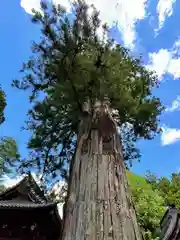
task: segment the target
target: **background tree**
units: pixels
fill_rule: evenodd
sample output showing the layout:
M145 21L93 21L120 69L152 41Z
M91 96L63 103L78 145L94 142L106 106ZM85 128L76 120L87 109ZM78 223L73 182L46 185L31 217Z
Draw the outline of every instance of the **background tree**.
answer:
M163 198L157 189L152 189L152 185L149 184L144 177L138 176L137 175L127 171L127 175L130 186L132 193L132 195L136 210L139 224L140 224L145 240L149 240L156 239L157 236L158 238L158 232L157 230L159 226L159 224L167 208L165 205L165 202Z
M19 154L17 145L14 139L10 137L2 137L0 141L0 177L1 177L5 174L7 174L12 173L13 169L14 166L15 168L15 163L16 163L20 156Z
M1 88L0 89L0 124L2 124L3 123L5 118L4 117L4 110L6 106L5 94Z
M168 177L163 177L159 178L154 174L151 173L147 175L146 178L148 182L152 183L152 187L154 190L158 190L159 194L164 198L166 207L167 206L173 204L175 204L177 208L179 208L180 210L180 173L174 173L172 174L170 179L166 178ZM156 176L155 177L153 182L150 181L152 175Z
M17 145L14 139L13 139L9 137L2 137L0 140L0 178L4 175L2 174L7 174L12 170L10 170L13 166L13 164L18 157L19 159L19 155ZM5 94L1 88L0 89L0 124L1 124L5 121L4 112L6 105L6 103Z
M24 75L22 79L13 81L13 85L21 89L31 89L30 100L33 104L33 108L29 111L29 120L26 127L32 131L32 137L29 143L29 147L32 151L32 159L21 166L21 170L36 165L45 177L55 177L59 174L66 178L67 165L71 160L69 175L67 200L66 202L63 235L62 239L67 239L66 233L70 234L71 238L77 236L83 238L85 233L93 239L100 231L99 220L95 226L94 221L88 222L89 212L84 217L83 224L91 225L91 234L87 230L80 234L81 226L81 217L77 217L80 213L80 205L84 202L87 206L87 199L80 200L79 190L86 184L92 183L92 173L97 172L92 169L83 180L84 171L77 178L77 172L81 172L81 164L86 164L84 152L89 152L91 147L100 153L99 141L98 133L108 145L114 137L117 146L113 145L113 150L116 146L118 151L104 154L100 154L103 160L109 155L110 166L106 168L108 177L111 171L120 191L110 188L118 197L111 202L115 207L119 200L123 205L117 218L116 213L111 220L115 223L122 221L122 229L113 226L103 229L113 240L113 231L119 232L119 240L123 235L130 239L138 239L139 235L135 217L126 185L126 179L123 162L120 141L123 145L123 151L124 159L131 160L139 155L134 143L140 138L151 139L159 132L158 123L158 117L163 109L159 99L152 95L152 89L158 85L156 74L142 66L141 59L130 56L129 51L112 40L105 40L109 29L103 24L101 39L98 34L101 24L97 10L91 5L91 9L84 1L76 1L72 6L75 19L69 19L65 10L60 6L56 7L51 5L41 4L43 14L34 11L33 22L40 24L42 34L40 43L33 43L32 50L34 54L27 63L23 65L22 71ZM97 175L104 178L101 183L97 179L93 179L95 185L100 184L99 189L105 188L105 170L101 170ZM89 163L97 162L95 151L88 155ZM38 94L43 93L44 99L38 101ZM98 217L99 210L92 208L93 213ZM78 224L75 234L72 228L73 224ZM100 199L99 207L105 199ZM112 210L108 212L108 218L112 214ZM119 128L119 137L115 128ZM98 201L96 194L93 201ZM85 198L89 197L87 191ZM126 214L120 214L123 210Z

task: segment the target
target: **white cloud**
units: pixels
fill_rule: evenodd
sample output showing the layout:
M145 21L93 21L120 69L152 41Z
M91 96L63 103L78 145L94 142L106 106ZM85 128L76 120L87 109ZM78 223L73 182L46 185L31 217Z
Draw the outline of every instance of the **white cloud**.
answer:
M167 49L161 49L157 52L151 53L149 53L149 65L146 67L152 70L155 70L160 80L162 80L163 75L168 72L169 63L170 63L172 57L170 51L169 53Z
M180 96L176 96L178 97L174 100L173 101L170 107L167 107L166 110L168 112L180 111Z
M175 42L172 48L173 49L167 50L169 49L161 49L157 52L151 53L149 53L149 63L146 67L152 70L155 70L159 78L159 80L162 80L165 73L173 74L172 75L174 79L180 78L180 42L179 40Z
M173 75L174 79L176 79L180 77L180 59L174 59L172 58L169 65L168 72Z
M162 129L163 133L162 131L161 138L161 142L163 146L172 144L178 141L180 141L180 129L172 128L166 127L168 126L163 126Z
M163 26L166 19L166 18L171 16L173 12L173 4L177 1L175 0L159 0L157 7L157 11L159 23L159 26L157 30L156 31L160 30Z
M85 1L89 4L94 4L96 8L100 11L100 17L103 23L105 22L107 23L109 27L111 27L116 24L117 24L118 29L121 31L123 39L124 42L127 47L132 48L134 47L134 42L136 39L135 25L138 20L141 20L145 18L147 14L146 13L146 6L147 0L138 0L134 1L128 0L110 0L112 1L106 0L87 0ZM40 0L21 0L21 5L25 10L27 13L31 14L31 9L34 8L38 10L40 5ZM61 4L66 7L69 12L71 8L69 0L52 0L53 3L57 4Z
M32 14L32 9L34 8L36 10L40 10L40 0L21 0L20 4L23 9L29 14Z
M146 13L146 6L147 0L138 0L134 1L120 0L117 6L116 17L116 18L118 22L118 27L121 32L122 32L123 38L125 45L131 48L135 47L134 46L134 42L136 39L135 25L138 20L141 20L145 18L147 14ZM111 1L108 1L110 6L111 6ZM107 12L108 12L108 8L104 8ZM111 17L113 17L113 11Z

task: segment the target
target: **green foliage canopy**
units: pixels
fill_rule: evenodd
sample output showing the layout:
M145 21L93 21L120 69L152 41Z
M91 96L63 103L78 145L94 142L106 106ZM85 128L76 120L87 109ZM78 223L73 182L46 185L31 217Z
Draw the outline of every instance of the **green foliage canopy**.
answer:
M115 43L112 39L106 40L106 36L109 31L105 23L103 27L101 39L98 34L101 23L97 10L91 5L91 14L89 14L89 6L83 1L77 1L72 4L74 20L69 18L65 9L61 6L56 7L50 4L41 3L42 13L34 11L32 22L40 25L41 29L41 41L32 45L32 55L27 63L24 63L21 71L23 75L22 79L13 81L13 86L25 90L30 89L32 94L29 97L34 107L29 111L29 120L26 127L32 131L32 135L29 145L32 155L32 159L22 165L22 170L31 166L38 166L39 170L49 176L56 176L58 173L65 177L66 161L70 160L74 152L78 130L79 120L83 115L82 106L87 99L93 104L96 99L104 100L104 97L108 97L111 103L111 107L119 112L118 126L122 129L124 156L127 161L139 157L139 153L135 147L136 140L140 138L151 139L159 132L158 123L158 117L163 109L160 100L152 95L152 90L158 86L158 80L154 72L147 70L142 64L141 58L137 58L131 57L129 51L121 45ZM39 100L38 96L43 96L44 100ZM127 125L132 126L129 128L122 126Z

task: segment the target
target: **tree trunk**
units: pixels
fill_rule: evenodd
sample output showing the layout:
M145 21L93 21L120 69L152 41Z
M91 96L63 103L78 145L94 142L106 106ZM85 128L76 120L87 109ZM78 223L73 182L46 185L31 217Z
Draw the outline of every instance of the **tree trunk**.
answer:
M102 103L98 110L99 111L94 111L94 116L88 121L91 125L85 134L79 133L76 152L70 178L69 190L65 209L64 224L62 232L61 240L140 240L141 236L137 222L136 216L132 201L130 196L129 189L126 177L125 167L123 161L121 146L117 131L116 125L111 116L111 115ZM87 121L83 121L86 127L88 125ZM80 129L80 133L83 128L81 124Z

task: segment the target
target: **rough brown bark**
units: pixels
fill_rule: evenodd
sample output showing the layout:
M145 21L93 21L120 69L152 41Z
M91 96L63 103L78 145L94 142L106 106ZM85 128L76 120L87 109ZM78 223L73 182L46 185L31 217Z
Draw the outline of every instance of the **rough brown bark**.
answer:
M120 142L115 124L105 106L101 104L101 106L89 122L91 123L89 130L80 134L78 139L77 148L72 169L68 197L66 205L64 220L64 225L61 240L137 240L141 239L141 236L137 222L135 211L132 203L126 178L125 168L123 160Z

